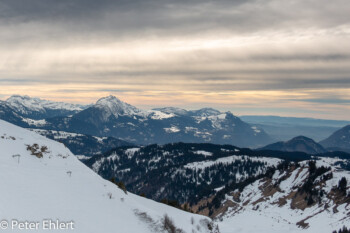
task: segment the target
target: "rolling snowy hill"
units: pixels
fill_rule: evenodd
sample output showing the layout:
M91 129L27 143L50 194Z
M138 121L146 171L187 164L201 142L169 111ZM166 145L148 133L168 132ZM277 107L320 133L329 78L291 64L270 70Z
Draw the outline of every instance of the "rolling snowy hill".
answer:
M170 218L176 228L188 233L197 232L212 232L207 228L213 228L214 233L215 226L211 223L209 218L192 214L128 193L127 194L112 183L103 179L79 161L64 145L29 131L0 120L0 185L1 189L0 200L0 219L9 223L8 228L1 232L26 232L18 230L18 225L11 231L11 224L20 221L38 222L38 228L34 232L52 232L44 229L44 219L48 220L65 222L67 227L74 226L74 232L85 233L94 233L99 232L108 233L121 232L125 233L144 232L171 232L164 229L164 222L169 227L173 226L166 221ZM6 225L2 222L2 228ZM71 226L67 224L72 222Z

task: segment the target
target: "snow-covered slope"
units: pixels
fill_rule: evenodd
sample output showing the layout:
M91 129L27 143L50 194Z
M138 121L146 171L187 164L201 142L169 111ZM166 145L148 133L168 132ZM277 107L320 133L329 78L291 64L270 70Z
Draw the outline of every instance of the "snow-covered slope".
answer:
M166 213L172 220L176 227L186 232L209 232L208 227L209 219L205 217L188 213L135 195L130 193L126 194L114 184L103 179L79 161L64 145L29 131L0 120L0 185L1 189L0 200L0 219L8 221L9 225L8 229L1 232L21 232L18 228L11 230L11 221L21 221L38 222L38 229L34 232L49 232L43 229L43 220L48 219L69 222L73 221L74 232L85 233L94 233L99 232L108 233L121 232L125 233L144 232L168 232L163 229L164 217Z
M350 205L349 190L344 192L339 190L338 185L339 180L343 177L350 181L350 172L342 170L333 166L334 160L326 157L316 161L316 165L319 169L311 172L308 160L300 163L300 166L290 166L285 169L275 171L272 177L266 177L255 181L248 185L242 190L237 189L231 192L226 194L221 209L218 209L217 220L222 233L239 232L249 233L260 232L273 233L277 232L330 233L345 226L349 227L350 215ZM330 170L320 166L332 166Z

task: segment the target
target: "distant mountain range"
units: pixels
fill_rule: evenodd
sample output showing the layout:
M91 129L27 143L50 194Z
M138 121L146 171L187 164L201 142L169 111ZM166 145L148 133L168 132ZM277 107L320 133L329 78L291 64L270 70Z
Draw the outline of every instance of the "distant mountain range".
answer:
M48 118L52 117L72 115L83 110L87 108L87 106L67 103L50 101L37 98L32 98L28 96L13 95L5 101L6 103L20 115L24 117L36 120Z
M113 96L108 96L100 99L93 105L79 105L48 101L37 98L15 95L4 101L0 101L0 118L22 127L35 129L48 130L52 132L67 132L92 138L94 136L100 138L109 137L120 142L109 144L106 148L110 149L112 145L128 145L128 143L140 145L146 145L155 143L162 144L177 142L200 143L229 144L241 147L260 148L274 141L278 138L285 138L289 135L294 135L300 131L308 135L313 134L317 135L317 142L321 136L327 134L323 139L340 128L340 126L348 121L321 120L306 118L292 118L268 116L242 116L249 124L229 112L221 112L212 108L204 108L197 110L187 110L173 107L157 108L146 111L124 102ZM328 139L321 142L321 146L328 150L337 150L350 151L346 128ZM287 144L279 142L272 147L280 150L295 151L303 151L309 153L317 153L321 151L318 145L312 149L306 143L303 150L300 141L293 140ZM77 150L75 144L70 142L74 141L72 136L65 143L73 150ZM81 148L77 153L84 152ZM80 142L83 138L76 138ZM273 135L266 133L264 129Z
M324 147L331 151L337 151L337 150L341 151L345 151L350 152L350 125L348 125L340 129L335 132L330 136L324 140L323 140L319 143Z
M261 150L274 150L278 151L297 152L303 152L309 154L318 154L327 152L327 150L322 147L322 146L311 139L303 136L298 136L288 141L284 142L283 141L274 143L266 146L260 149Z
M0 114L0 118L23 127L60 131L103 137L109 136L133 143L143 145L155 143L161 144L175 142L208 142L220 144L231 144L243 147L259 147L271 142L271 137L258 127L249 125L234 115L230 112L223 112L210 108L205 108L198 110L189 111L182 109L170 107L166 108L160 108L148 111L142 110L124 102L113 96L110 96L99 99L94 105L88 106L67 105L62 103L56 103L38 99L32 99L27 96L22 97L18 96L14 96L1 103L3 110Z

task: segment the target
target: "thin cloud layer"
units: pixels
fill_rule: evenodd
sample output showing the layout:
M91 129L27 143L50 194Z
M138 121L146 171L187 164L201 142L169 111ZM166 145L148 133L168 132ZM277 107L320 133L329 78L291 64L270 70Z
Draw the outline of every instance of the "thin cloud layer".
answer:
M145 108L161 105L177 105L181 107L194 108L210 106L240 114L256 114L303 115L317 117L346 119L349 114L350 66L350 2L346 0L327 1L323 0L287 1L269 0L265 1L187 0L174 1L154 0L119 1L106 0L98 1L82 0L70 1L48 0L2 0L0 6L0 84L3 88L1 93L2 99L14 93L34 95L57 100L64 100L87 103L107 94L115 94L132 103Z

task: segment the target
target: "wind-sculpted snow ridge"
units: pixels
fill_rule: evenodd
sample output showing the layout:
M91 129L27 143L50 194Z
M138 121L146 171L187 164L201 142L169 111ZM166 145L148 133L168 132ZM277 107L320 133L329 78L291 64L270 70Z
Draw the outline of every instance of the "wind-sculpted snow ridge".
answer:
M57 232L57 230L45 230L43 221L48 220L64 222L75 229L70 232L85 233L94 233L98 232L109 233L121 232L125 233L146 232L170 232L166 229L177 229L177 232L219 232L209 218L182 211L147 199L130 193L126 193L114 184L102 178L80 162L64 145L46 138L35 133L10 124L0 120L0 184L1 190L0 207L0 220L5 221L9 224L7 229L1 232L27 232L24 230L20 231L17 224L12 231L12 223L22 221L38 223L38 227L34 232ZM7 226L2 221L2 227Z

